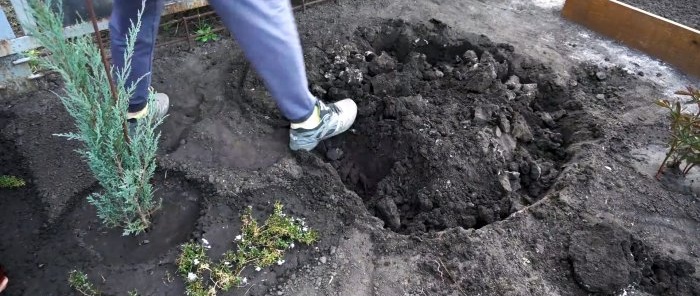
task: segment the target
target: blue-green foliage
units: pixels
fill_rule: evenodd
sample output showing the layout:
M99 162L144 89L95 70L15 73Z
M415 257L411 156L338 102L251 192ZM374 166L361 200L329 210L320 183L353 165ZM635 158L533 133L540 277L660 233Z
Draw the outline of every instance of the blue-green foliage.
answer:
M160 201L154 199L152 187L150 183L156 167L155 158L159 136L155 129L163 120L156 117L155 108L151 108L145 119L139 120L139 126L134 134L129 135L130 139L125 138L123 126L127 119L128 102L135 89L135 84L125 85L126 77L130 74L132 56L137 33L141 26L140 15L136 23L132 23L127 39L124 69L118 70L111 69L117 88L117 101L115 102L111 94L109 80L101 59L99 48L94 43L91 36L85 36L65 39L62 22L62 12L54 13L49 7L58 6L50 0L31 0L31 8L36 24L31 33L52 54L40 60L41 67L58 72L64 80L65 93L58 95L69 114L74 118L77 132L57 135L73 140L81 141L85 146L77 152L85 159L94 175L104 189L101 193L93 193L88 198L89 202L95 206L99 217L108 227L122 227L125 235L140 233L150 226L150 215L160 207Z

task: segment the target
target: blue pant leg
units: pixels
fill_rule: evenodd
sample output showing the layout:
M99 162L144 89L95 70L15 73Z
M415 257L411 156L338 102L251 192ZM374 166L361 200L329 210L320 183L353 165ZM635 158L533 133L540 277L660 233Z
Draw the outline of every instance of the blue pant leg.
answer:
M131 66L131 72L125 84L130 85L138 80L139 78L144 77L137 86L134 96L130 99L129 110L131 112L140 111L145 107L149 93L148 89L151 83L151 76L152 64L156 39L161 15L163 10L164 0L146 0L143 14L141 27L136 40ZM142 2L138 0L114 0L112 13L109 26L110 31L112 64L119 70L124 66L124 53L126 49L126 38L132 23L137 21L138 11L142 9Z
M276 102L282 114L289 120L293 122L299 122L308 118L313 111L316 100L309 90L301 45L294 18L290 0L209 0L210 4L221 17L227 27L235 36L253 66L261 76Z

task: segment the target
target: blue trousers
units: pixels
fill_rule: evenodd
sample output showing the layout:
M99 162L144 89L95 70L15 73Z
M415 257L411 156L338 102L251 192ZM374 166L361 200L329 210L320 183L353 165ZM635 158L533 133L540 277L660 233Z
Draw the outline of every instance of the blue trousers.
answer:
M308 118L313 111L317 99L309 92L302 51L290 0L209 0L210 4L219 15L229 30L235 36L254 68L261 76L283 115L292 122L301 122ZM146 75L138 85L134 96L130 101L129 112L141 111L146 105L151 78L152 64L157 33L165 0L146 0L142 20L142 26L136 40L131 73L127 81L127 85ZM124 56L126 36L133 20L135 22L138 12L142 8L140 0L115 0L110 22L111 54L114 66L119 69L124 66Z

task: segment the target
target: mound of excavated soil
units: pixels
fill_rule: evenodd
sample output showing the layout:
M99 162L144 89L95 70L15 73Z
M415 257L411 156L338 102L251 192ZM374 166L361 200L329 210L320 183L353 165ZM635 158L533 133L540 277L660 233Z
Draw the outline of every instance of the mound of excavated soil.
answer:
M312 52L313 59L325 61L312 81L312 90L329 101L349 97L356 98L359 108L359 117L350 134L328 142L322 149L347 185L361 196L372 213L384 220L388 227L401 233L416 233L441 230L454 227L479 228L507 217L512 213L539 200L559 174L568 156L565 148L573 142L596 138L596 130L576 104L564 104L568 94L554 83L555 76L542 66L514 54L513 46L493 43L483 36L457 36L446 26L436 21L429 25L412 26L400 20L377 27L360 28L354 38L355 44L347 44L335 52Z

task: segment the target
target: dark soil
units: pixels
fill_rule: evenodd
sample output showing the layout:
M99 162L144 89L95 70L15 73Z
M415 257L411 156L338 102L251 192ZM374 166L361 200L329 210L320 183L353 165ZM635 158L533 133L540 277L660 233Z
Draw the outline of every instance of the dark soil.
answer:
M154 218L154 229L138 237L121 237L119 231L103 229L84 196L99 189L93 182L78 183L63 175L41 175L43 171L87 173L79 161L51 160L57 155L74 159L73 147L44 135L69 130L70 121L49 91L58 87L56 81L46 80L46 89L21 97L0 97L0 173L16 174L30 181L25 189L0 192L0 257L12 281L7 295L70 295L66 280L69 270L83 269L106 295L122 295L135 288L141 295L182 295L184 282L174 274L178 245L188 240L208 239L214 259L233 246L242 210L251 205L258 218L270 213L274 201L281 201L290 215L303 217L322 237L315 246L296 248L285 257L286 263L259 272L245 271L250 284L226 295L622 295L699 295L700 208L693 193L670 190L634 168L631 150L665 139L664 116L646 110L653 87L617 68L606 69L587 65L576 66L567 80L537 59L521 56L513 46L493 42L486 37L454 30L439 21L411 22L376 19L354 29L310 26L304 36L310 88L327 102L352 96L359 105L358 119L351 132L325 142L313 153L290 153L286 126L258 78L250 77L239 84L245 60L230 40L202 46L190 52L161 48L155 63L154 87L171 95L171 113L162 129L163 137L156 183L164 207ZM48 192L55 187L69 196L54 200Z
M630 4L636 7L685 25L696 29L700 30L700 2L693 0L624 0L623 2Z
M330 100L346 97L358 98L360 118L351 134L329 142L325 151L347 185L362 196L371 212L383 219L388 227L401 233L418 233L456 227L479 228L507 217L512 213L539 200L559 174L563 162L567 160L566 146L572 141L590 140L596 136L595 127L580 126L582 114L575 105L567 111L556 100L564 100L565 91L552 85L552 74L545 68L515 55L510 45L492 43L483 36L456 36L444 25L435 20L432 25L414 27L398 21L373 28L360 28L355 37L356 45L346 46L339 52L326 56L330 63L320 67L325 77L311 87ZM589 134L583 137L565 138L561 132L574 130Z

